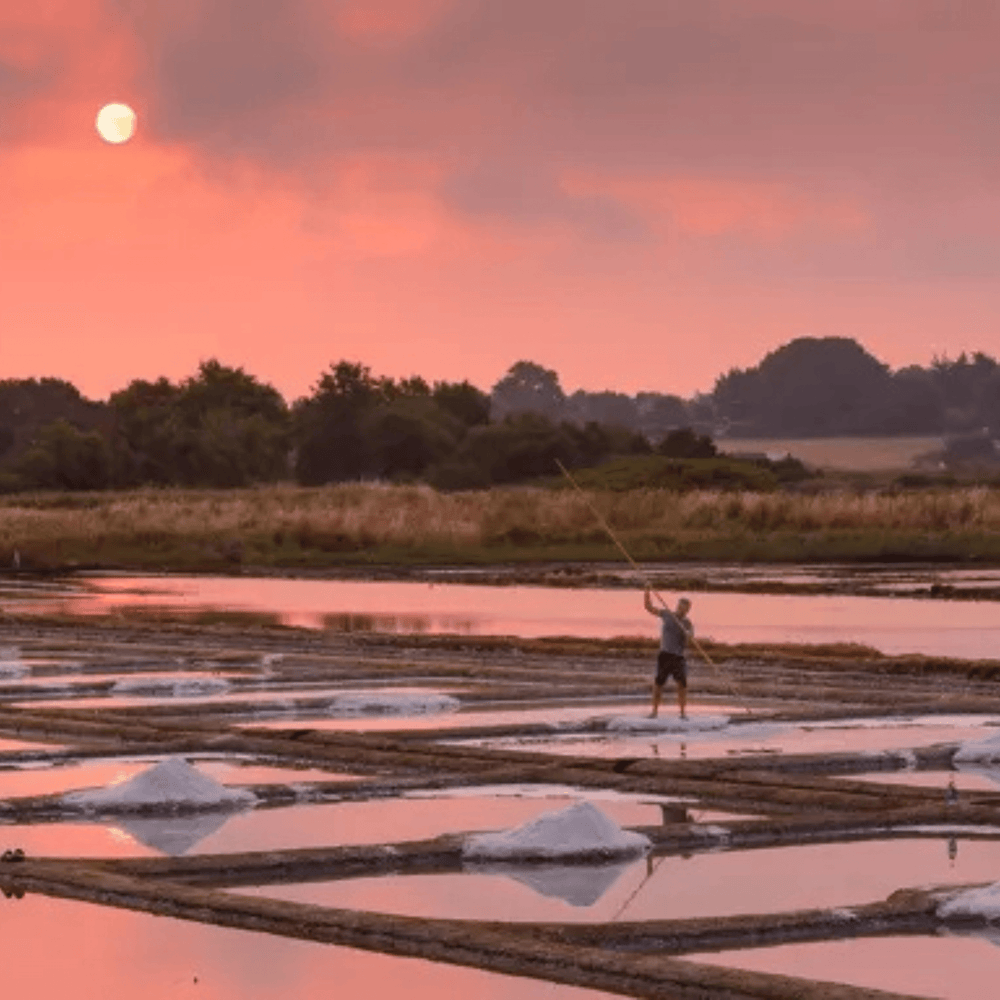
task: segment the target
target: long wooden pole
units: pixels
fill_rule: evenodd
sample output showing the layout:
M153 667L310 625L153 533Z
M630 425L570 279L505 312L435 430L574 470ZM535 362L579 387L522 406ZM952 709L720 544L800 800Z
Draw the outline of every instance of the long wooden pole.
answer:
M654 593L658 601L671 617L677 622L676 616L652 584L648 577L632 557L606 520L592 503L574 478L557 457L556 463L563 474L574 487L605 531L631 566L644 582L647 588ZM701 657L707 662L726 685L743 710L748 713L752 710L747 706L729 679L725 676L700 644L695 636L690 634L691 640Z

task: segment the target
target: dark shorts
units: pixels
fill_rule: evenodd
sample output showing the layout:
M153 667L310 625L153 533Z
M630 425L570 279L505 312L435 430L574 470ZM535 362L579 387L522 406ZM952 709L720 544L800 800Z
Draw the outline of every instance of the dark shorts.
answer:
M669 677L673 677L679 686L686 687L687 683L686 661L684 656L660 650L657 660L657 669L655 684L660 687L664 686Z

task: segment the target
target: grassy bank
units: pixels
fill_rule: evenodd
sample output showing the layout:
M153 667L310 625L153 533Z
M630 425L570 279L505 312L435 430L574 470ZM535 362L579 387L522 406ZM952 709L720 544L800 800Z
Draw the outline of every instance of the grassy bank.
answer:
M354 484L323 488L273 487L236 491L165 490L83 494L24 494L0 498L0 566L11 566L17 550L23 568L44 569L77 564L139 569L222 570L243 566L311 568L363 563L482 563L519 560L619 558L582 497L573 492L523 487L444 495L424 486ZM1000 561L1000 491L981 487L882 494L814 494L644 490L588 494L637 559L710 559L763 561L924 559Z

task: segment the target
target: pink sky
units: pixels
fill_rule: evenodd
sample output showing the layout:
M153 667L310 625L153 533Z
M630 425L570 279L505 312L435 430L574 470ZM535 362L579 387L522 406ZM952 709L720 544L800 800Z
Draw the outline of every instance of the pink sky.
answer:
M519 358L556 369L566 390L709 391L718 375L799 336L848 336L893 367L976 349L1000 356L1000 5L991 0L709 0L170 0L36 0L0 9L0 378L50 375L68 379L98 399L136 378L183 378L209 357L246 368L291 399L306 392L331 361L360 360L380 374L471 381L487 389ZM96 112L110 100L130 103L140 114L137 136L122 147L104 144L93 129Z

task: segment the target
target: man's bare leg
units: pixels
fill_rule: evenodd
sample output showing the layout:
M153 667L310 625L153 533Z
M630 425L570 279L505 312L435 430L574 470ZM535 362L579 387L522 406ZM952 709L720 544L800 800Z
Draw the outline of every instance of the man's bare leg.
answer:
M677 689L677 702L681 719L687 719L686 712L687 692L686 685L678 684Z
M663 690L662 686L658 685L654 683L652 687L652 709L650 717L652 718L656 718L658 714L658 710L661 702Z

